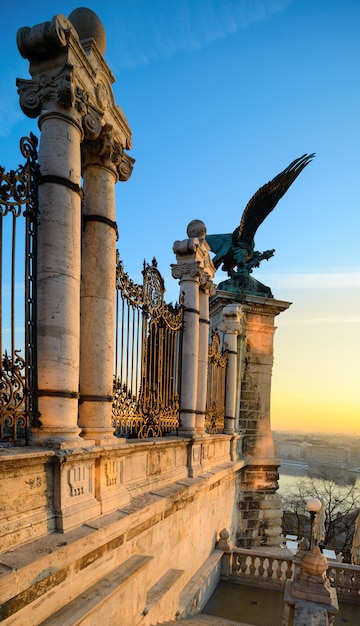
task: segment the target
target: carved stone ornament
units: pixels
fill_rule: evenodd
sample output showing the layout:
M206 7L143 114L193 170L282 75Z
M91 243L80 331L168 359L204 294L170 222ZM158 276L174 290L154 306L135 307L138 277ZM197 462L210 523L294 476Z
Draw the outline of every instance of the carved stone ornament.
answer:
M200 265L198 261L190 263L172 264L171 266L172 274L173 278L178 279L198 279L202 271Z
M105 81L99 81L96 86L95 90L95 94L97 102L100 108L105 111L108 108L110 100L107 87L106 86L104 82Z
M66 108L71 108L75 102L75 92L72 86L72 72L73 68L70 64L65 63L61 70L54 75L46 74L41 74L33 80L19 79L16 82L20 99L20 105L24 113L31 118L37 118L41 111L41 107L43 103L52 99L61 104Z
M200 290L203 292L208 292L209 295L215 295L216 291L216 288L214 284L206 271L202 270L200 273Z
M199 246L199 242L197 238L190 238L183 240L176 240L173 245L173 252L179 256L184 255L188 255L195 252Z
M84 134L84 138L90 140L96 140L100 135L102 129L100 115L93 111L89 111L82 119L82 125Z
M129 179L132 173L135 161L135 159L123 152L121 160L117 168L118 176L120 181L125 182Z
M120 181L125 181L130 178L135 160L125 153L119 141L115 140L113 129L110 124L106 124L101 128L96 139L94 134L98 132L97 122L98 118L89 114L82 120L93 123L94 133L92 137L87 127L86 132L86 138L91 140L84 141L82 145L83 167L87 167L91 165L96 165L109 168L116 173Z
M71 23L64 15L60 14L53 17L52 20L37 25L31 28L25 26L17 31L17 43L20 54L25 58L29 59L38 58L42 56L47 55L53 51L66 46L67 42L67 33L71 28Z

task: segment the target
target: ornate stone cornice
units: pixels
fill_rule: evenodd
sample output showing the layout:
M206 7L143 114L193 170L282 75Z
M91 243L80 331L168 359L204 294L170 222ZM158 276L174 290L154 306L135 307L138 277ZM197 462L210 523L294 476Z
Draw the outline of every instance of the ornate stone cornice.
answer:
M82 129L84 138L93 140L98 138L102 127L109 123L114 129L118 143L125 149L132 149L131 131L123 111L116 104L112 88L114 77L106 63L94 39L80 41L77 31L64 15L56 15L51 21L42 23L31 28L25 27L18 31L17 40L20 53L30 61L30 72L32 80L18 79L17 83L21 107L25 114L33 118L40 116L40 123L44 116L61 115L75 123ZM129 157L124 155L117 173L119 180L127 180L131 173L134 161Z
M216 297L212 301L212 306L216 305L222 307L231 304L241 305L244 311L248 311L254 313L261 313L272 315L276 315L288 309L291 305L291 303L287 301L278 300L274 298L265 298L258 296L242 294L238 294L233 292L224 291L217 289Z

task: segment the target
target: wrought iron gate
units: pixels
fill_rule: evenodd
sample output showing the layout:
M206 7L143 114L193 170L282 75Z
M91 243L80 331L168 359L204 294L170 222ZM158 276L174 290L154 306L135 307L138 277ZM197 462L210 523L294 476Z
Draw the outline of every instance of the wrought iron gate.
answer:
M28 443L30 423L37 415L36 396L33 392L36 388L36 332L35 315L36 299L35 295L36 281L36 238L38 207L38 187L37 138L31 134L29 138L22 138L20 142L20 151L27 161L15 170L6 171L0 166L0 351L1 361L0 384L0 446ZM21 312L17 303L22 300ZM17 239L21 239L19 247Z
M219 332L216 331L212 333L211 342L209 346L208 359L208 376L207 399L207 404L205 422L205 426L206 432L214 434L223 432L224 428L225 408L225 386L226 378L227 352L222 352Z
M121 261L117 259L115 368L113 410L113 422L117 436L145 438L162 436L168 433L176 433L179 425L180 376L181 368L181 349L183 318L182 305L173 306L164 302L164 282L154 258L151 265L144 264L142 285L135 284L125 272Z

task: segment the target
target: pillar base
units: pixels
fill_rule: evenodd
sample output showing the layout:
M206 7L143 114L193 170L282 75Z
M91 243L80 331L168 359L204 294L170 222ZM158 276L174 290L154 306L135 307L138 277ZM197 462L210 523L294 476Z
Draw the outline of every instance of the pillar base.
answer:
M76 427L70 430L62 430L61 428L49 427L43 427L39 428L33 428L31 436L31 446L40 446L52 449L75 449L84 447L84 440L80 437L81 429ZM86 446L90 446L94 445L94 441L86 441Z
M118 444L122 444L126 442L126 438L119 438L114 435L114 431L112 428L109 432L109 428L99 429L95 429L87 428L82 431L80 437L84 442L93 441L95 442L95 445L102 446L113 445Z

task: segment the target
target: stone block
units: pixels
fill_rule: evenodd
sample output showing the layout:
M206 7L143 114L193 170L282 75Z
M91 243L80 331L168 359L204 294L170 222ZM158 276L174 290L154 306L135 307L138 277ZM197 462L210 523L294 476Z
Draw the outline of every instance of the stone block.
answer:
M18 544L35 538L55 529L55 519L53 497L54 481L52 460L55 454L50 451L35 449L9 448L1 450L0 461L0 478L2 486L0 492L0 541L2 549L6 549Z
M55 457L56 461L54 467L55 474L54 479L54 501L56 521L56 526L59 531L64 532L79 525L85 521L93 519L101 514L101 506L96 497L95 488L95 454L87 453L77 451L62 454Z

